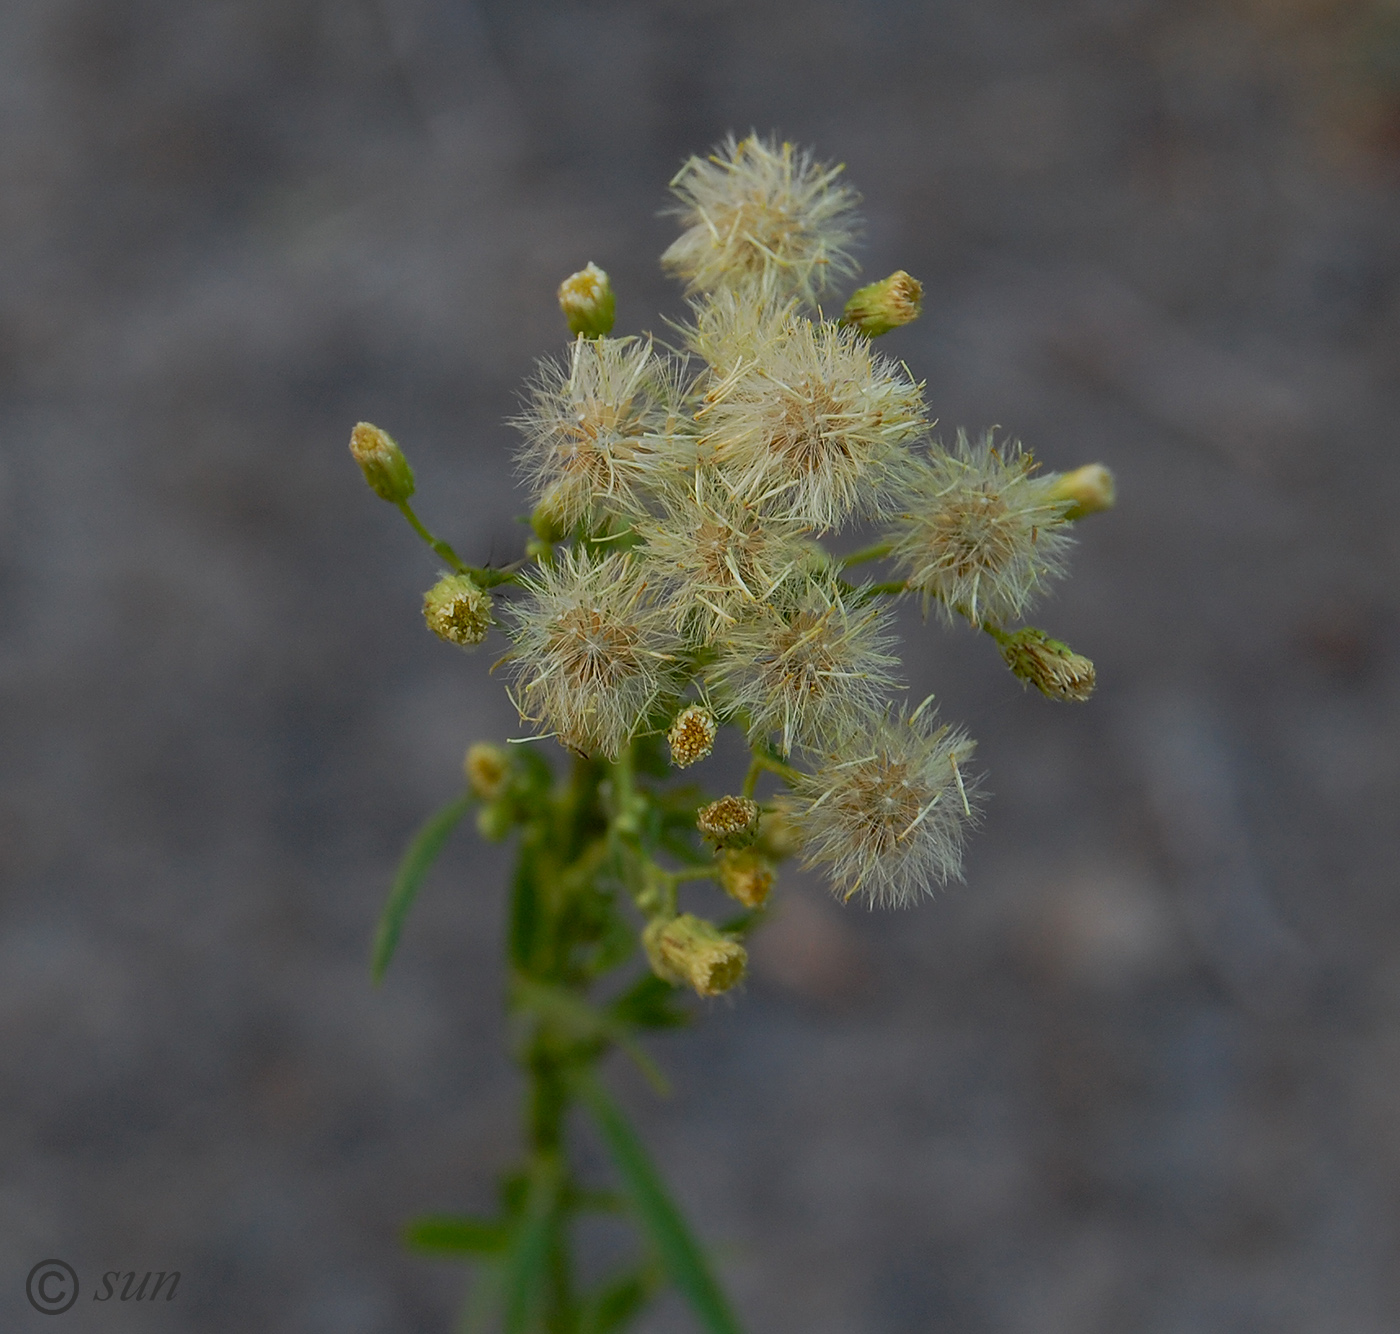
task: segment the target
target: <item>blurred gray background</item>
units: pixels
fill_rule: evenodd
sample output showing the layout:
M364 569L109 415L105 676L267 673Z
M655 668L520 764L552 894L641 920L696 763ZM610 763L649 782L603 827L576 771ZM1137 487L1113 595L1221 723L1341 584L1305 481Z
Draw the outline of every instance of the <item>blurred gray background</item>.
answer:
M29 1266L52 1255L73 1263L87 1289L61 1329L358 1334L450 1329L465 1273L403 1254L396 1230L417 1211L487 1208L495 1175L516 1153L517 1084L501 1031L501 850L463 830L428 887L384 988L367 983L367 943L398 853L421 817L456 792L466 743L518 733L487 652L465 657L427 635L417 605L437 566L352 467L345 440L360 417L392 430L418 467L423 514L473 561L512 559L521 544L507 417L534 357L563 344L554 286L590 259L614 277L621 332L664 327L684 306L655 263L675 228L658 214L678 163L731 130L775 130L842 162L867 201L866 279L903 266L926 283L924 319L884 341L922 379L944 428L1002 426L1057 469L1103 460L1119 475L1120 508L1083 524L1072 577L1034 619L1097 661L1100 693L1083 708L1025 695L980 638L907 619L910 677L975 734L992 799L961 886L904 914L841 910L816 883L789 875L745 992L652 1046L677 1088L659 1102L625 1065L610 1071L719 1261L748 1329L776 1334L1387 1334L1400 1325L1400 911L1395 852L1399 779L1400 13L1392 0L846 0L842 3L433 0L7 0L0 10L0 849L0 1327L54 1330L23 1298ZM150 1308L87 1300L97 1274L178 1268L178 1299ZM670 1298L643 1325L653 1334L694 1328Z

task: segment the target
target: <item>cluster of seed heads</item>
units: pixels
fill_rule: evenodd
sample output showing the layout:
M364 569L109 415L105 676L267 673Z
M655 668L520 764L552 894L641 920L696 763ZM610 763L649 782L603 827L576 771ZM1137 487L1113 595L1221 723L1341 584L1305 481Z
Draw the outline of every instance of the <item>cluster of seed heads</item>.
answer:
M1112 477L1100 466L1047 474L1017 442L959 431L948 444L933 438L923 385L872 341L919 316L922 288L904 271L854 292L836 320L821 313L823 295L852 272L858 201L840 171L787 144L751 135L686 163L671 183L683 232L661 260L684 284L691 311L667 345L649 336L611 337L615 300L606 273L591 263L560 287L560 304L574 339L558 357L541 360L513 423L522 435L517 464L533 504L530 560L507 575L459 567L426 596L425 617L439 636L464 646L480 642L493 622L487 582L512 582L521 593L506 609L508 689L523 721L577 753L615 762L640 735L665 734L678 769L704 761L722 724L742 730L759 765L781 775L792 792L789 806L760 808L749 789L703 808L698 827L716 848L716 879L741 903L761 905L774 879L763 830L774 814L809 866L823 868L839 895L905 906L960 873L964 835L978 815L970 738L903 702L891 604L904 594L993 635L1012 673L1054 699L1084 700L1094 687L1093 664L1033 627L1009 628L1065 570L1072 521L1112 503ZM657 972L708 993L726 986L735 966L733 948L700 920L684 915L653 921L646 944ZM413 477L383 433L361 425L352 447L378 493L406 505ZM837 558L822 540L860 526L875 540L855 557ZM857 567L887 559L893 579L862 582Z

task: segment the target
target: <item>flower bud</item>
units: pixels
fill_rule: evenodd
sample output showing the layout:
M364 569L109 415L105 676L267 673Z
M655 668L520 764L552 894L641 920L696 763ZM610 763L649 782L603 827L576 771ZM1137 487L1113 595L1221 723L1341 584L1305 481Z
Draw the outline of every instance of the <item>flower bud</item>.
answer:
M748 909L761 908L768 897L776 878L774 868L767 858L754 849L730 850L721 852L718 863L718 882L726 893Z
M1117 497L1113 474L1104 465L1095 464L1084 466L1055 478L1049 497L1056 501L1070 501L1071 505L1064 513L1065 520L1077 520L1087 515L1112 508Z
M607 335L613 327L615 318L615 296L606 273L590 261L584 269L573 274L560 285L558 292L559 303L571 333L588 338L596 338Z
M489 841L498 842L504 840L509 834L515 822L516 812L512 802L505 800L497 800L483 806L477 814L477 827L481 836Z
M1075 653L1064 643L1049 638L1044 632L1027 626L1013 634L997 634L1002 655L1015 676L1038 687L1043 694L1055 699L1082 702L1092 695L1096 682L1094 665L1089 659Z
M475 743L467 750L464 762L464 769L469 787L475 795L486 801L495 801L505 793L510 771L510 758L506 748L492 743Z
M673 764L678 768L685 768L711 755L718 730L718 722L711 710L699 705L689 705L678 714L667 736Z
M377 495L392 503L400 504L408 500L416 490L413 471L399 447L387 433L367 422L360 422L353 429L350 444L351 453L360 467L368 484Z
M737 796L725 796L707 805L698 812L696 821L697 827L707 840L719 848L745 846L753 841L758 829L760 811L756 803L747 797Z
M881 281L858 289L847 301L841 323L855 327L868 338L876 337L916 320L921 312L922 285L905 271L900 270Z
M802 835L793 810L787 798L779 794L773 798L772 808L764 812L760 819L757 843L757 849L772 861L780 861L796 855L802 848Z
M469 575L444 575L423 597L423 614L428 627L444 641L467 647L475 646L485 639L492 624L492 598Z
M677 985L688 984L701 996L709 997L724 993L743 978L748 955L742 945L719 932L713 924L689 913L667 920L654 920L643 931L643 944L653 971L662 979Z

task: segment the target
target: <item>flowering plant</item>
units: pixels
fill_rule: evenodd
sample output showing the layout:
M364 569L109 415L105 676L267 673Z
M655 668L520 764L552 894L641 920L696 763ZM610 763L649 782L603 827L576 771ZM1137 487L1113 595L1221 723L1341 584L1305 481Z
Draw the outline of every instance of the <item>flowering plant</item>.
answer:
M822 295L851 272L857 198L833 168L788 145L751 136L686 163L671 184L683 230L661 262L685 283L691 312L672 350L645 336L611 337L615 300L606 275L592 263L562 284L559 302L574 338L560 358L542 360L515 419L534 535L520 561L502 568L472 567L424 527L411 507L414 473L389 435L362 422L350 446L372 489L399 508L448 569L424 597L425 621L445 641L470 648L488 638L503 593L510 697L534 735L515 745L474 744L466 754L466 791L423 826L402 863L376 936L372 971L381 978L419 885L450 831L473 806L484 837L518 840L506 944L520 1061L527 1075L525 1159L502 1182L497 1217L425 1217L408 1229L415 1247L480 1263L464 1327L597 1334L620 1328L669 1280L713 1334L739 1329L723 1294L636 1134L595 1073L603 1055L618 1046L664 1087L637 1035L683 1022L677 988L710 998L738 984L747 966L743 937L763 920L779 862L790 856L824 872L840 899L903 908L960 873L963 840L979 809L972 741L931 708L894 702L901 681L890 604L906 594L989 633L1013 673L1055 700L1085 700L1094 688L1093 664L1035 627L1007 628L1064 569L1072 521L1113 503L1112 477L1100 466L1046 474L1018 444L959 433L948 447L933 440L921 384L871 342L919 315L921 286L903 271L854 292L837 320L821 314ZM571 1256L572 1227L591 1211L627 1211L641 1227L645 1251L634 1267L583 1291ZM751 759L740 791L710 799L667 778L709 757L722 725L742 731ZM585 1185L570 1165L565 1121L575 1104L589 1112L619 1174L620 1193ZM734 917L718 924L681 909L681 886L711 879L737 903ZM878 541L840 557L823 540L855 525L878 525ZM574 756L562 779L534 743L552 738ZM854 570L880 560L893 566L888 581L861 581ZM639 976L610 985L640 946L647 965Z

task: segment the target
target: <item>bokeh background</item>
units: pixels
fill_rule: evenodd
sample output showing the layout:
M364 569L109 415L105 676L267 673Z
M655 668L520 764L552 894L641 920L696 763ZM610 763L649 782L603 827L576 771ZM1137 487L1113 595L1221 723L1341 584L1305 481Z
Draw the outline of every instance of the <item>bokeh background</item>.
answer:
M1034 619L1097 661L1099 695L1079 708L1024 694L979 637L907 620L910 679L974 732L992 800L961 886L904 914L841 910L816 883L789 875L745 992L655 1046L677 1089L659 1102L625 1065L611 1071L718 1260L748 1328L778 1334L1386 1334L1400 1327L1400 727L1400 342L1400 11L1392 0L597 0L8 0L0 9L0 857L0 1326L52 1329L22 1295L31 1264L58 1255L79 1271L180 1269L178 1299L155 1308L78 1303L64 1329L355 1334L449 1330L466 1275L403 1253L396 1230L414 1212L488 1207L495 1173L515 1154L518 1086L503 1043L500 952L503 853L464 830L443 858L382 990L367 983L366 949L396 856L421 817L456 792L466 743L518 732L486 653L465 657L425 633L417 605L435 562L363 484L345 449L358 418L391 429L418 467L423 515L477 562L519 551L508 417L534 357L563 343L553 288L590 258L614 277L621 331L658 330L685 308L655 261L673 234L664 186L683 158L732 130L774 129L841 162L867 199L866 278L903 266L926 283L925 317L884 344L910 363L944 428L1001 426L1057 469L1103 460L1119 475L1120 508L1083 524L1072 578ZM670 1298L643 1325L652 1334L694 1327Z

